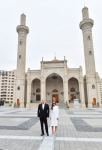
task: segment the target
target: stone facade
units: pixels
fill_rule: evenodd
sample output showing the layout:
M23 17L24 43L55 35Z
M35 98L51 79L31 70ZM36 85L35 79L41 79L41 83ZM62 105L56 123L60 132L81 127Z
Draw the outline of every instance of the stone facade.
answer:
M56 97L57 102L62 103L62 102L66 103L73 103L74 99L79 99L82 105L85 106L92 106L93 102L94 102L95 106L97 103L101 104L100 91L100 79L98 75L98 73L96 73L95 64L92 34L93 20L89 18L88 9L89 8L85 7L82 10L83 19L80 23L80 29L82 29L83 36L84 50L86 72L86 76L83 76L82 67L76 68L69 68L67 65L67 61L64 56L64 60L57 60L56 57L51 61L46 61L42 60L41 63L41 69L39 70L32 70L28 69L28 70L25 74L26 58L26 40L27 34L29 31L28 27L26 26L25 15L21 15L21 25L17 26L18 38L18 44L17 65L16 76L15 87L15 101L17 104L17 99L20 103L22 107L24 104L28 107L33 103L41 101L43 99L47 99L51 104L52 100L52 96Z
M41 70L38 70L34 71L29 69L27 72L27 104L32 102L36 102L38 96L38 101L40 96L40 100L42 99L46 99L50 102L52 101L52 97L55 96L57 98L58 102L69 102L68 100L74 99L72 98L77 98L83 100L82 102L84 103L84 89L83 76L82 69L81 67L77 68L68 68L67 65L67 60L57 60L55 59L51 61L41 61ZM38 93L37 91L38 89Z

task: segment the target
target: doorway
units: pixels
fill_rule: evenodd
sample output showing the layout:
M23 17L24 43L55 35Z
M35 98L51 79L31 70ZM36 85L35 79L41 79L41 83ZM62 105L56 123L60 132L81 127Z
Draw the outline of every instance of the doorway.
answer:
M53 94L52 97L52 101L54 97L55 99L57 104L58 102L59 104L59 98L58 94Z
M36 101L40 101L41 97L40 94L37 94L36 97Z

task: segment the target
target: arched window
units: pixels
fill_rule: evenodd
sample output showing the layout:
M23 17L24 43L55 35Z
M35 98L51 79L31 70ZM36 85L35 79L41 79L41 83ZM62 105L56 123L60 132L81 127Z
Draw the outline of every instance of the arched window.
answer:
M40 89L38 87L36 90L37 93L40 93Z
M70 92L75 92L75 88L72 87L70 90Z
M56 89L55 88L52 92L56 93L57 92L59 91Z

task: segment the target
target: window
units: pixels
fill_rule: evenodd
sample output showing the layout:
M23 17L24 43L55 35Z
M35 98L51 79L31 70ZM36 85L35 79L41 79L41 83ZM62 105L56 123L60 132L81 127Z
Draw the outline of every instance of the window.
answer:
M23 41L21 40L20 39L19 44L22 45Z
M19 55L19 59L21 59L21 55Z
M89 55L92 55L92 51L89 51Z
M20 86L19 87L18 85L17 90L20 90Z
M89 41L91 38L89 34L87 38Z
M93 89L95 89L95 85L93 83L92 88Z

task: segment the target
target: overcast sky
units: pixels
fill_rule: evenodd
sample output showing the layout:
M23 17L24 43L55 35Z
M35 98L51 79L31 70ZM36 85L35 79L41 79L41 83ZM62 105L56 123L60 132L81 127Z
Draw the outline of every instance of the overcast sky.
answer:
M82 66L84 71L84 55L83 44L82 33L79 27L79 23L82 19L82 13L81 11L84 6L84 0L0 0L0 70L11 70L16 69L17 51L17 41L18 36L16 31L16 27L20 22L20 15L25 12L27 19L27 27L28 25L30 30L29 34L27 38L27 61L26 68L35 69L40 69L40 62L43 56L45 60L53 60L55 53L57 58L63 60L65 55L68 62L68 66L73 68L77 67ZM86 0L86 5L89 9L90 16L95 22L93 29L93 37L95 57L96 66L96 70L102 78L102 43L101 39L102 33L102 0Z

